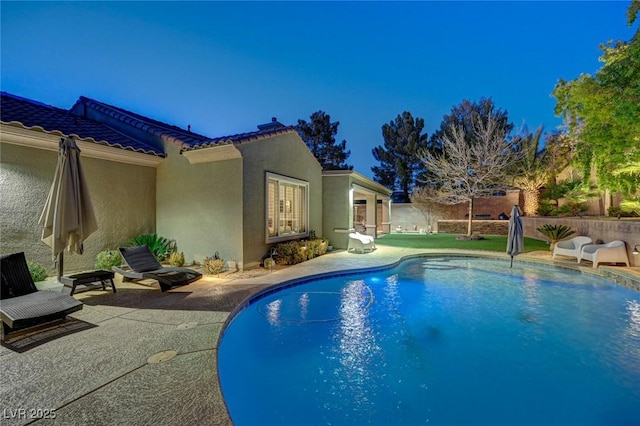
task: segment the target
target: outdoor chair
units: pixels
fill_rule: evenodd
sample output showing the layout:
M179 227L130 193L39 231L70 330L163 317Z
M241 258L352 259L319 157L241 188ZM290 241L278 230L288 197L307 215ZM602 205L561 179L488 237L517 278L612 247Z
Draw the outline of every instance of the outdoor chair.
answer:
M625 241L616 240L609 243L603 244L587 245L583 246L578 261L579 262L583 259L591 261L593 264L593 268L597 268L598 264L606 262L609 263L624 263L628 267L630 266L627 253Z
M361 234L359 232L349 233L349 241L347 251L358 251L363 253L367 250L372 251L376 249L373 236Z
M68 314L82 309L84 304L68 295L53 291L39 291L30 274L24 252L0 256L0 312L2 323L2 331L0 340L4 341L5 335L15 331L58 320L64 319Z
M575 257L580 263L580 254L583 246L592 243L593 241L590 237L584 236L578 236L568 240L560 241L556 243L553 251L552 259L556 259L556 255L562 255L571 257Z
M134 281L144 279L153 279L158 281L162 292L169 290L172 286L183 285L196 281L202 277L202 274L192 269L181 267L163 267L155 258L147 246L143 245L134 247L121 247L118 249L125 263L130 270L125 270L114 265L112 269L123 276L123 281Z

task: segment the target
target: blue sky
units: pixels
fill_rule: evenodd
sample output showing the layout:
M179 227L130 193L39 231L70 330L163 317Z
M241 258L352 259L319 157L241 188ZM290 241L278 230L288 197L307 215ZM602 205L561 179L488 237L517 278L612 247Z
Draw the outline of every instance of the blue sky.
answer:
M282 2L1 2L1 90L67 109L82 95L185 128L189 123L193 131L213 137L252 131L275 116L283 124L295 124L320 109L331 115L332 121L340 121L338 140L346 139L351 155L348 161L358 172L371 177L371 167L376 164L370 149L383 143L380 127L405 110L425 120L427 134L431 134L454 105L466 98L474 101L490 96L498 107L506 110L516 127L526 124L531 130L542 124L549 132L562 122L553 113L555 101L550 95L558 78L571 80L583 73L594 73L601 67L599 44L611 40L630 40L636 27L626 27L626 13L631 1L567 2Z

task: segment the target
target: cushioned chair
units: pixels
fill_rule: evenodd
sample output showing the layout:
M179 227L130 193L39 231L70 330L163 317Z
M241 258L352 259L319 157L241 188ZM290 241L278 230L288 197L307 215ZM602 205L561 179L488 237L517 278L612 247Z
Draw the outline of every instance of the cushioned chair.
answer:
M123 281L133 281L143 279L153 279L158 281L162 292L169 290L172 286L183 285L196 281L202 277L202 274L192 269L180 267L163 267L155 258L147 246L143 245L134 247L121 247L118 249L125 263L131 270L126 270L114 266L112 269L123 276Z
M363 253L368 250L371 251L375 250L374 236L371 236L358 233L360 232L349 233L349 240L348 247L347 251L358 251Z
M582 248L585 245L590 244L594 241L590 237L584 236L579 236L566 240L557 242L554 248L552 258L555 259L557 255L562 255L572 257L579 259Z
M2 321L2 331L0 340L4 340L5 334L56 320L64 319L68 314L82 309L84 304L68 295L53 291L39 291L35 285L29 271L24 252L0 256L0 313Z
M624 263L628 267L630 266L627 253L625 242L620 240L616 240L609 243L604 244L586 245L582 247L581 254L577 261L579 262L583 259L591 261L593 264L593 268L597 268L598 264L606 262L609 263Z

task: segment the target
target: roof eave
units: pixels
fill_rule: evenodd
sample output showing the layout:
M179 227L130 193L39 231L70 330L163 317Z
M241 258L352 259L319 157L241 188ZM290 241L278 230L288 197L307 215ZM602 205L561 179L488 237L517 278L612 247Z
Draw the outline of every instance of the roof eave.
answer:
M111 144L105 141L97 141L92 138L82 138L75 134L65 134L58 130L48 131L38 126L32 127L27 127L18 122L0 122L0 141L12 144L53 151L58 151L60 137L75 137L83 156L130 164L152 167L157 167L164 158L155 153L135 151L129 148Z

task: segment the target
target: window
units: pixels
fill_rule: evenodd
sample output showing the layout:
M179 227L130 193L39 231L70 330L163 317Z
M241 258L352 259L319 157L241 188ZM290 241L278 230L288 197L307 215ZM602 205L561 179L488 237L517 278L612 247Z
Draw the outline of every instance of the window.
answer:
M267 173L267 196L266 223L267 232L266 239L266 243L304 237L308 235L308 182L282 176L271 173Z

